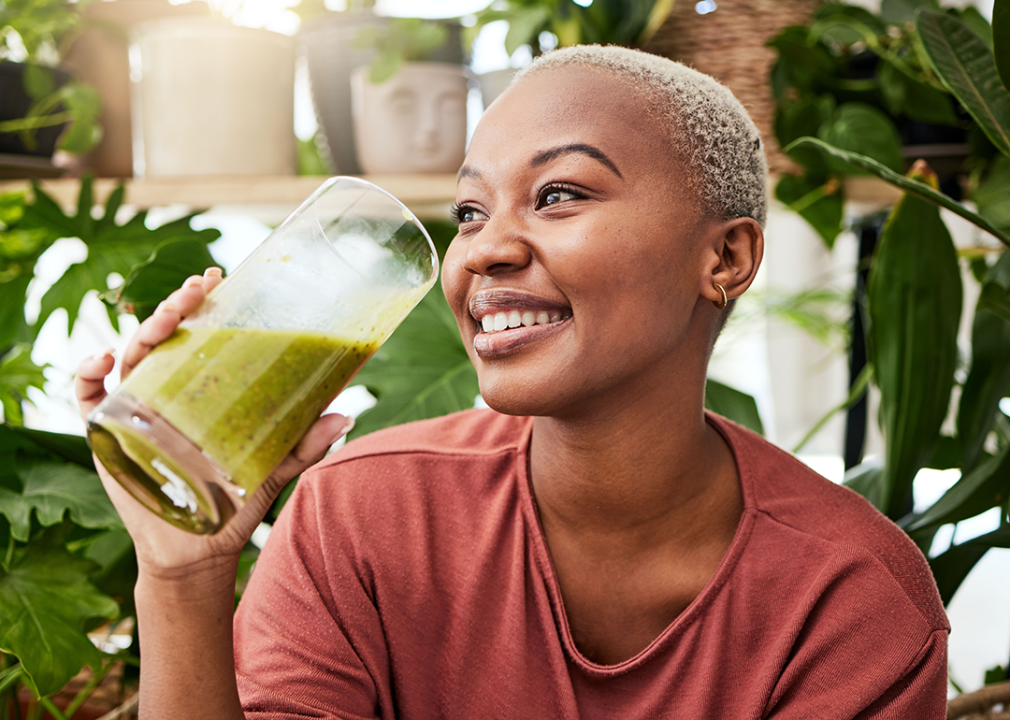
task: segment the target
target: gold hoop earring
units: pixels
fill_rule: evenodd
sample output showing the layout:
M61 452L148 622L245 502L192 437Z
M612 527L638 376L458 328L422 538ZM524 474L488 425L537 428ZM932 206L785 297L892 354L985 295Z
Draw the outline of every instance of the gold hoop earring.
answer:
M721 295L721 299L717 302L713 303L718 310L723 310L727 307L728 301L726 291L721 285L717 283L713 283L714 287L720 291Z

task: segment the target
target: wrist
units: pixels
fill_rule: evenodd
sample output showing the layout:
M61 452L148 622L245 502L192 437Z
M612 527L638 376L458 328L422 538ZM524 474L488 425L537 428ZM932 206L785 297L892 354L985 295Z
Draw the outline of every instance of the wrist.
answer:
M202 604L224 600L233 605L238 562L237 558L227 558L172 568L140 567L135 588L135 599L139 605L146 603L187 605Z

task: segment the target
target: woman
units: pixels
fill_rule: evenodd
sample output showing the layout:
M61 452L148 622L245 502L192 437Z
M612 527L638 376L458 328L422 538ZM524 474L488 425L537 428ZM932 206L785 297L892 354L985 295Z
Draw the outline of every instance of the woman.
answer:
M158 521L102 475L137 544L141 572L136 591L143 657L141 711L146 717L621 718L941 718L945 712L947 623L927 566L907 537L851 491L830 484L763 440L702 409L707 360L730 303L750 286L762 257L766 170L757 132L739 103L715 81L670 61L619 48L585 47L552 52L530 67L482 117L459 175L456 212L461 226L443 264L443 285L490 407L373 434L351 444L304 474L266 546L232 626L232 592L238 553L285 480L312 464L347 428L340 416L323 417L261 492L215 537L190 536ZM172 330L218 280L213 274L188 280L140 329L122 358L125 373ZM82 364L77 389L85 413L100 399L114 360L106 354Z

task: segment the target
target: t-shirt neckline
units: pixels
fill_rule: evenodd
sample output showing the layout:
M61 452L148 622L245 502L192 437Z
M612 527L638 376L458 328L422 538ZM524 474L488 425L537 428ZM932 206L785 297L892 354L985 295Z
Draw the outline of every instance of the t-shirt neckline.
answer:
M618 676L632 671L645 664L667 644L671 643L699 618L718 595L731 576L747 544L756 516L751 475L746 462L742 462L734 437L737 430L726 420L706 411L706 421L726 439L737 468L744 508L738 526L731 542L714 575L699 594L678 617L644 648L634 656L614 665L602 665L589 660L578 650L573 639L561 596L560 587L539 515L533 490L530 468L530 451L534 419L528 419L524 441L520 447L522 458L518 465L523 476L518 483L523 512L527 520L527 531L534 548L534 556L548 594L552 612L566 655L571 663L588 675L600 678Z

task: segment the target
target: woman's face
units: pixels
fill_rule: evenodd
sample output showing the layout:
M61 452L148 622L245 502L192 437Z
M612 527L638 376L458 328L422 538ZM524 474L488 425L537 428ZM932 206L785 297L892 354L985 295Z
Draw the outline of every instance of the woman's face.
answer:
M484 115L472 139L458 182L459 232L445 255L442 285L478 374L482 396L491 407L512 414L558 415L577 411L587 403L614 403L672 382L688 361L704 364L708 341L699 342L699 309L707 305L710 335L711 303L699 294L718 258L702 239L718 229L718 223L703 217L642 95L614 76L593 70L560 67L527 77L511 88Z

